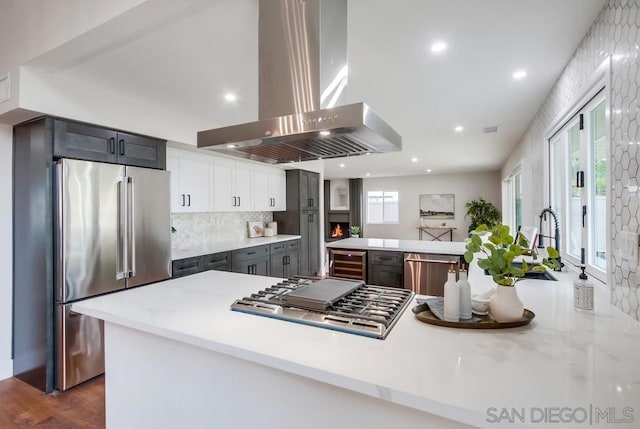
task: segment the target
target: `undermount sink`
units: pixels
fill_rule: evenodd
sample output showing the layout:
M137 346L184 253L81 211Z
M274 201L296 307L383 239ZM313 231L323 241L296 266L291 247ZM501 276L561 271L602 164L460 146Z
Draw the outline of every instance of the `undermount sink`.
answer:
M547 271L526 271L523 279L545 280L552 281L557 281L557 279ZM522 268L522 263L515 262L511 265L518 268ZM484 270L485 275L489 275L488 270ZM534 264L528 264L530 269Z

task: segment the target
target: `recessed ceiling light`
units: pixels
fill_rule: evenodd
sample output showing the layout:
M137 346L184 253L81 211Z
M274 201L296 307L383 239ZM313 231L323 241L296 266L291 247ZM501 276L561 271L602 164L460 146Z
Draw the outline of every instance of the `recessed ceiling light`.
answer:
M457 132L462 132L464 129L464 127L459 125L460 126L457 126L453 129Z
M439 41L440 42L436 42L431 45L431 51L434 53L440 53L446 50L448 48L447 47L446 43Z
M237 96L233 93L228 93L224 95L225 100L229 102L234 102L237 100Z
M226 147L229 148L234 148L238 146L235 144L227 144Z
M431 173L433 171L431 169L427 169L426 171L427 173Z
M326 130L323 130L322 132L321 130L319 134L322 136L327 136L331 134L331 132Z
M512 76L514 79L519 80L524 78L527 76L527 72L523 70L519 70L515 72L514 72Z
M370 173L366 173L366 176L369 177L370 175Z
M371 153L370 152L366 152L365 155L370 155Z
M415 163L416 162L418 161L418 158L416 157L414 157L410 160Z
M345 166L344 162L343 164L342 162L339 166L342 168L346 167Z

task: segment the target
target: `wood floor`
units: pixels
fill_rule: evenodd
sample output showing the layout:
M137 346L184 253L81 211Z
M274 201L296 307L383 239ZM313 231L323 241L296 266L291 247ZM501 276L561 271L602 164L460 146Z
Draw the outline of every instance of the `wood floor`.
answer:
M48 395L15 378L10 378L0 382L0 429L29 428L55 428L74 429L78 428L101 429L105 428L105 417L104 398L105 394L104 375L64 392L58 392Z

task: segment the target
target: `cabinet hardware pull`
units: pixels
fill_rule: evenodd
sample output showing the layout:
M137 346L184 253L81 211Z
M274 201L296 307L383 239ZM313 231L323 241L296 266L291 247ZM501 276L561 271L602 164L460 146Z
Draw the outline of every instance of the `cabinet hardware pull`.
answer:
M242 206L241 205L241 197L237 197L238 199L238 207Z
M124 139L120 139L119 142L119 154L122 156L126 155L125 154L125 143Z
M181 200L182 198L181 206L183 206L184 208L185 204L185 194L181 194Z
M255 252L257 251L254 251L246 253L249 255L257 253Z
M191 207L189 206L191 206L190 201L190 194L187 194L187 206Z
M233 207L236 207L237 205L236 198L238 197L233 196L233 204L232 202Z
M113 137L112 136L109 140L109 150L111 154L115 154L115 138Z

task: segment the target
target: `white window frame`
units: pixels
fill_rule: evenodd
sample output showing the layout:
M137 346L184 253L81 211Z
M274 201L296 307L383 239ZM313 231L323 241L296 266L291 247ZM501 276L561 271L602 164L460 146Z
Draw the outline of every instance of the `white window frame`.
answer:
M400 192L396 190L385 190L387 191L379 190L368 190L366 197L366 223L372 225L395 224L400 224L399 210L399 206ZM371 193L382 193L382 208L383 218L382 222L375 222L371 221L370 216L371 211L369 201ZM384 219L385 207L384 200L385 202L385 194L392 193L397 194L396 217L397 220L393 221L388 221Z
M516 182L516 176L520 175L520 195L522 200L522 164L520 162L512 171L508 177L503 181L502 198L502 222L510 227L512 234L516 232L518 227L523 225L517 225L516 212L516 190L515 186ZM522 214L522 206L521 208L521 216Z
M545 202L545 207L550 207L552 200L552 165L551 142L552 138L597 96L602 92L604 96L606 123L605 131L607 140L606 157L611 162L611 133L610 126L611 86L611 58L607 57L585 84L579 94L562 114L558 116L544 132L546 148L548 156L545 166ZM605 223L606 233L606 273L589 266L587 260L587 272L592 276L605 283L611 284L613 272L611 265L611 251L610 247L611 237L611 221L610 210L607 210ZM612 165L609 161L607 176L606 208L611 206ZM566 243L561 243L561 254ZM563 258L564 263L570 261ZM563 218L560 223L565 223ZM591 227L587 223L587 228Z

